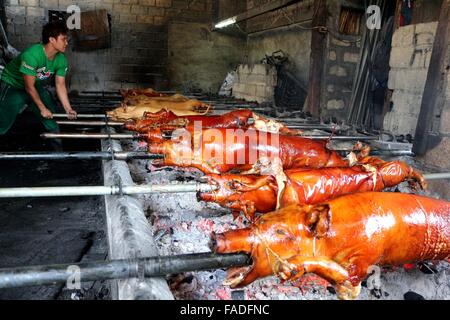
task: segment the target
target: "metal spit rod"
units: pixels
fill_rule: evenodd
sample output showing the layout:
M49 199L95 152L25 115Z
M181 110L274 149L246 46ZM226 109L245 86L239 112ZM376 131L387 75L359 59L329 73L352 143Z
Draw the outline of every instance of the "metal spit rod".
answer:
M0 153L0 160L67 160L71 159L82 160L112 160L112 159L124 161L134 159L144 159L148 160L159 159L163 159L165 156L158 154L151 154L147 152L109 152L103 151L101 152L64 152L56 153L46 152L34 153L30 152L18 153Z
M6 152L0 152L0 160L56 160L112 160L113 158L116 160L123 161L135 159L149 160L158 159L164 159L164 155L160 154L152 154L145 151L115 152L99 151L97 152L61 152L57 153L47 152L24 152L20 153ZM372 150L370 155L401 156L415 156L410 150ZM346 148L338 151L350 151Z
M287 119L279 118L274 119L277 120L288 123L306 125L310 124L313 125L321 125L320 123L316 122L311 122L311 121L307 119L297 118L285 118ZM106 117L111 118L111 117L104 114L78 114L76 119L104 119L106 115ZM54 115L53 113L53 118L57 119L58 118L62 118L66 119L68 118L68 114L63 114L55 113ZM266 109L262 109L259 111L267 111ZM251 110L254 111L258 111L256 110ZM328 125L331 126L333 125Z
M74 139L110 139L108 138L115 139L138 139L142 137L142 135L140 134L117 134L95 133L60 133L56 134L50 133L43 133L40 137L47 139L57 139L61 138Z
M213 192L217 187L199 183L186 183L184 184L143 185L130 185L122 186L118 185L106 186L82 186L38 187L12 188L0 188L0 198L11 198L34 197L59 197L82 196L122 195L148 194L155 193L176 193L199 192Z
M49 285L57 283L66 283L69 279L73 279L79 275L80 282L147 277L155 277L188 272L246 266L250 264L250 259L247 255L241 254L231 254L221 255L210 253L202 253L200 254L193 254L173 256L144 258L123 260L101 261L84 263L64 264L0 269L0 289L41 285Z
M217 187L202 183L187 183L185 184L146 185L136 186L80 186L58 187L39 187L17 188L0 188L0 198L44 197L58 197L81 196L123 195L145 194L156 193L177 193L200 192L210 192L215 191ZM423 175L426 180L431 180L450 179L450 172L446 173L432 173Z
M64 125L72 125L77 126L75 125L86 126L105 126L107 125L112 126L122 126L126 123L124 122L112 121L107 123L104 121L56 121L57 124ZM340 130L344 128L338 125L334 126L333 125L319 124L293 124L286 126L291 129L308 129L313 130L311 129Z
M47 139L58 139L62 138L69 139L125 139L143 139L147 136L144 134L113 134L91 133L56 133L58 134L50 133L43 133L40 137ZM365 141L370 140L379 140L379 136L341 136L319 135L302 135L301 137L310 139L325 140L331 139L332 140L348 141L357 140Z
M104 114L78 114L77 117L79 119L87 119L96 118L100 118L104 119L105 117L111 118ZM53 116L53 118L68 118L68 115L66 114L62 114L54 113Z
M124 124L124 122L118 122L112 121L107 123L104 121L56 121L57 124L62 125L72 125L91 126L107 126L105 125L112 126L123 126Z

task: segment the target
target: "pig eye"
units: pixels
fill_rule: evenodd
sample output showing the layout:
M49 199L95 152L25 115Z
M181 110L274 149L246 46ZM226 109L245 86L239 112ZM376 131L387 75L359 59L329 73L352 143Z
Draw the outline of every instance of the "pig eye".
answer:
M277 229L276 232L278 235L286 235L286 232L282 229Z

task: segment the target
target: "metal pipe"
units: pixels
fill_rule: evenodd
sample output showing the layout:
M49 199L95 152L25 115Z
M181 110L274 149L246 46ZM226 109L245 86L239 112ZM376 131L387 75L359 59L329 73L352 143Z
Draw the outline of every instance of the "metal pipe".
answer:
M110 117L104 114L78 114L77 117L77 119L100 118L105 118L105 116L109 118L111 118ZM53 118L68 118L68 115L66 114L62 114L54 113L53 116Z
M82 160L112 160L112 159L124 161L134 159L163 159L165 156L157 154L152 154L145 152L74 152L65 152L57 153L45 152L39 153L25 152L23 153L0 153L0 160L67 160L71 159Z
M415 156L415 155L412 151L408 150L371 150L370 154L372 155L376 155L395 156Z
M66 283L75 279L81 282L147 277L155 277L188 272L246 266L250 264L250 259L247 255L241 254L231 254L221 255L210 253L202 253L174 256L156 257L125 260L100 261L84 263L64 264L0 269L0 289L44 285L49 285L57 283Z
M113 134L91 133L59 133L55 134L51 133L44 133L40 136L46 139L53 138L58 139L62 138L73 139L129 139L145 139L146 135L144 134ZM334 140L347 141L358 140L362 141L373 140L379 140L379 136L341 136L319 135L302 135L301 137L303 138L319 140ZM165 138L170 138L170 136L165 136Z
M147 185L107 186L84 186L36 187L14 188L0 188L0 198L11 198L34 197L60 197L83 196L121 195L149 194L154 193L176 193L199 192L211 192L217 189L217 187L206 184L194 183L188 183L184 184Z
M450 179L450 172L444 172L442 173L431 173L425 174L423 175L426 180L437 180L446 179Z
M138 139L143 135L139 134L117 134L95 133L56 133L58 134L50 133L44 133L40 136L45 139L58 139L62 138L71 139L110 139L108 138L115 139Z
M98 121L56 121L57 124L64 125L70 125L93 126L123 126L126 122L110 121L112 122ZM291 129L316 129L320 130L321 129L330 130L334 129L335 130L343 130L343 127L337 125L335 126L331 125L317 124L288 124L287 127ZM251 125L251 120L250 123Z
M124 124L124 122L117 122L113 121L109 122L101 121L56 121L57 124L62 125L73 125L92 126L107 126L105 125L112 126L123 126Z

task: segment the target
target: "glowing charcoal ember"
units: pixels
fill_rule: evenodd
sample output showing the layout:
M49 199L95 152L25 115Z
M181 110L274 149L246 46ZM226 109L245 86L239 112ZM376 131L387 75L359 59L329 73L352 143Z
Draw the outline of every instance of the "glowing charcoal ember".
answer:
M414 264L407 264L403 265L403 268L406 270L411 270L416 268L416 265Z
M137 142L138 146L139 149L143 149L147 148L147 144L148 146L147 142L143 141L139 141Z
M231 290L226 288L221 288L216 291L216 295L219 300L231 300Z
M208 219L203 219L197 224L197 228L202 231L207 232L212 232L214 229L215 224L214 223L212 220Z

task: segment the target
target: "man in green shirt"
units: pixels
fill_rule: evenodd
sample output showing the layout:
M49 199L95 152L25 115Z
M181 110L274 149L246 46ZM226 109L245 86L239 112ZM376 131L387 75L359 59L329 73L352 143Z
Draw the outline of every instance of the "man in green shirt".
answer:
M40 119L47 131L54 132L60 131L57 124L52 118L55 111L55 104L49 93L42 87L42 81L46 80L55 75L56 92L59 99L70 119L75 119L77 114L72 108L68 98L67 90L65 82L65 78L68 68L68 64L64 53L68 44L68 30L64 22L57 22L47 23L43 28L42 35L42 43L35 44L28 48L6 66L2 74L0 84L0 135L4 134L10 129L19 113L28 105L36 116Z

